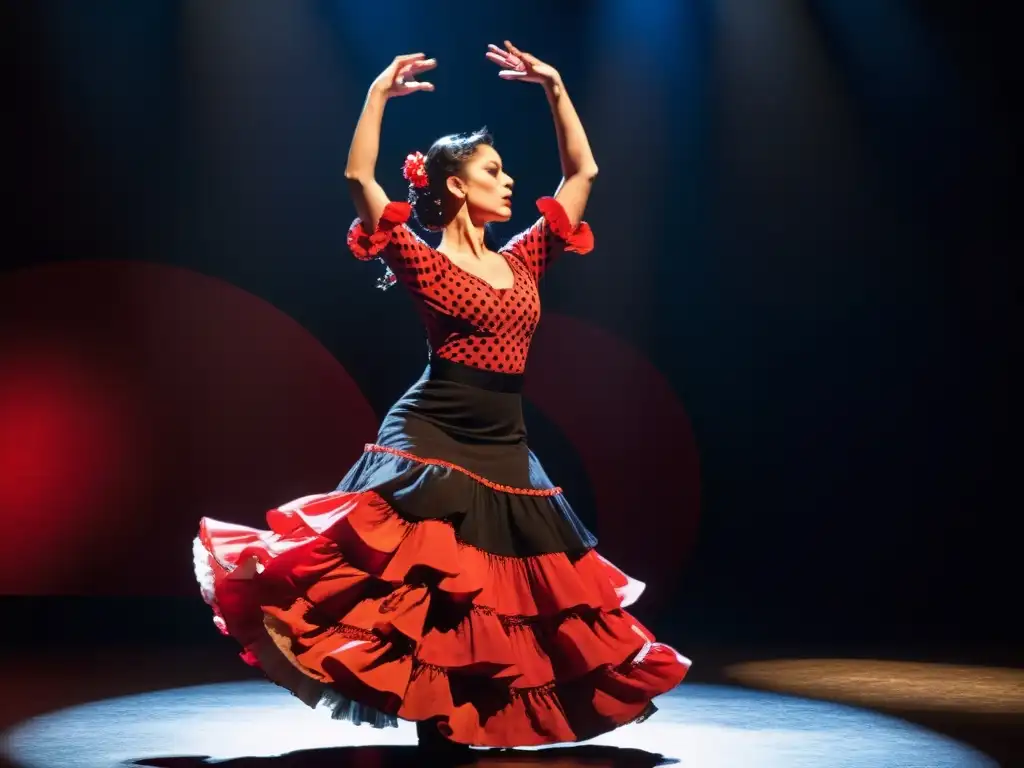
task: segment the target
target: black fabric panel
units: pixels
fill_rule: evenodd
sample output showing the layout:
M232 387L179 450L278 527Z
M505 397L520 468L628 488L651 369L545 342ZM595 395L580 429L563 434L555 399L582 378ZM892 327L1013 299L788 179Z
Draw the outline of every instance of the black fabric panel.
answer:
M427 519L442 519L452 525L458 538L467 544L495 555L514 557L525 557L558 552L573 554L595 547L598 540L581 522L563 495L533 496L496 490L457 470L424 464L391 454L368 452L360 458L339 485L339 491L358 492L371 490L382 496L400 516L411 522Z
M465 384L490 391L505 393L521 393L525 379L524 375L487 370L472 367L442 358L432 356L425 374L426 378L433 380L441 380Z
M436 460L460 467L490 483L514 489L550 490L555 487L528 446L520 393L509 390L519 386L504 375L470 369L455 363L433 361L416 383L394 404L380 426L377 445L409 453L420 459ZM460 540L493 554L517 558L558 552L577 553L596 546L597 539L588 531L561 494L540 496L516 493L494 488L458 470L384 452L368 451L355 463L337 489L352 492L372 490L381 495L406 520L442 519L453 525Z
M429 367L423 375L390 409L378 430L378 444L402 450L420 457L438 459L453 463L498 484L516 487L552 487L544 474L531 477L531 454L528 445L520 394L492 391L458 382L432 378Z

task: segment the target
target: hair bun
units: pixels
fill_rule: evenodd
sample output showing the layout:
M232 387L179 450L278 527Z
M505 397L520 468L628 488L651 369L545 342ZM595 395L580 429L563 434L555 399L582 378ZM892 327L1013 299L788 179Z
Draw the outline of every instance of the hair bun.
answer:
M420 188L410 185L408 196L408 201L412 207L415 218L421 227L430 231L440 231L443 227L443 207L441 197L428 186Z
M466 161L473 156L479 146L483 144L492 145L492 137L484 128L476 132L444 136L435 141L425 156L418 151L410 153L403 164L403 175L409 183L408 196L416 220L421 227L430 231L441 231L444 227L445 206L444 201L448 194L445 183L446 178L460 173Z

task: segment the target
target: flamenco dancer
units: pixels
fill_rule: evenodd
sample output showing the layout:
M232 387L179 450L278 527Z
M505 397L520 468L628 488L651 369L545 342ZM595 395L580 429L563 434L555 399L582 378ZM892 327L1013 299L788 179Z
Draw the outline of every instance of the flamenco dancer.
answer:
M437 65L422 54L399 55L372 83L352 141L346 172L358 217L348 232L348 248L361 260L380 259L387 267L386 283L399 283L413 295L426 328L430 352L426 371L387 413L374 444L369 444L335 491L301 498L267 512L268 531L203 518L195 545L196 573L219 628L244 646L242 658L311 707L328 706L334 718L383 728L415 720L420 745L436 748L533 746L586 740L654 714L652 699L681 683L691 662L662 643L625 610L645 588L597 554L595 541L528 447L520 394L530 340L539 320L538 281L563 251L583 254L593 249L592 231L581 219L597 169L584 131L557 70L506 42L485 55L501 68L499 77L542 85L553 114L564 177L555 194L537 201L540 219L495 252L485 242L485 224L509 220L513 182L486 132L442 137L426 153L407 157L408 202L391 202L374 177L383 112L388 99L434 88L416 77ZM439 248L430 247L406 226L412 214L425 229L442 232Z

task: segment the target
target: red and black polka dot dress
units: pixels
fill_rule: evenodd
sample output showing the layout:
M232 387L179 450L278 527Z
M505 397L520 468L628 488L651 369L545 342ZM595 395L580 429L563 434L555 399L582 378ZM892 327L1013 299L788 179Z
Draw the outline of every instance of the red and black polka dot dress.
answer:
M388 265L397 280L411 292L423 317L432 354L440 358L483 370L507 373L522 373L525 368L529 346L541 314L538 282L548 267L565 251L588 253L594 245L589 225L582 223L572 228L564 210L554 198L545 197L536 202L542 215L530 228L519 234L501 249L513 272L514 284L506 289L497 289L482 279L462 269L411 231L406 224L412 209L407 203L392 202L385 209L375 233L369 233L358 220L349 228L348 245L356 257L365 260L380 258Z
M308 494L269 510L267 530L203 518L193 552L197 578L219 629L244 645L243 658L310 706L326 706L335 718L384 728L415 720L420 738L494 747L537 746L590 739L655 713L654 699L683 681L691 662L659 641L627 611L645 587L596 552L597 543L527 445L520 389L530 342L541 315L537 281L561 252L589 252L594 238L585 223L574 228L555 199L540 199L541 218L501 249L515 276L511 287L499 290L457 266L405 227L411 210L406 203L389 203L374 233L354 222L347 242L359 259L381 258L415 298L427 329L433 355L423 376L387 411L377 435L333 491Z

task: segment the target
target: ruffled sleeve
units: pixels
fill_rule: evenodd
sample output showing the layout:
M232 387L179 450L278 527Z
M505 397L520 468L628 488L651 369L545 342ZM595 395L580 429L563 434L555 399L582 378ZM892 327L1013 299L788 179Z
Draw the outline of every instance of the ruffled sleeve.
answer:
M372 234L368 232L363 222L358 218L353 221L348 231L347 244L350 250L357 259L367 261L379 257L381 252L389 243L396 228L403 226L408 220L411 214L411 206L404 202L390 202L385 207L376 228Z
M512 238L503 250L509 251L525 263L538 280L552 263L565 251L581 254L588 254L594 248L594 235L589 225L583 220L573 228L564 207L554 198L549 196L538 199L536 204L541 216L531 227Z
M412 210L410 204L403 202L390 202L384 209L374 232L368 232L362 221L358 219L352 222L347 235L348 248L357 259L364 261L379 259L388 267L386 274L378 283L379 287L385 288L396 282L401 282L416 292L423 292L439 280L443 270L439 255L411 230L406 225Z

